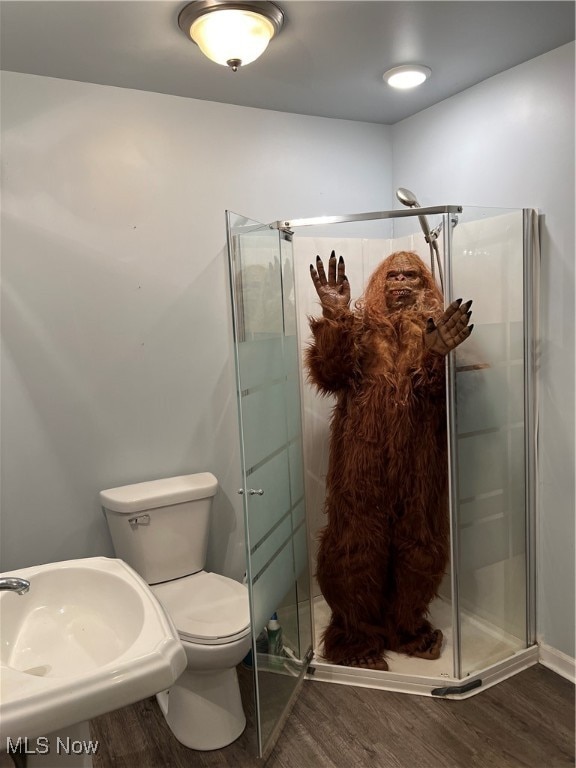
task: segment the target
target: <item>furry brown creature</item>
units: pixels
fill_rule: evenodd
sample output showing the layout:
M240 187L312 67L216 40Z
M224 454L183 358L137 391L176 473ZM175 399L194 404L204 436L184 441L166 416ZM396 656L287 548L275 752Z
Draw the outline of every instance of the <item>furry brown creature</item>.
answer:
M363 297L350 309L350 289L342 256L337 263L332 251L327 278L320 256L309 269L322 305L323 318L309 320L314 340L305 354L309 378L322 394L336 396L331 422L331 441L325 505L328 525L321 531L317 564L317 581L333 614L323 637L324 655L332 663L386 670L385 650L432 659L439 657L443 636L425 618L448 565L449 550L447 447L445 417L445 355L468 337L474 327L469 324L471 302L454 301L444 312L443 299L428 268L415 253L402 251L392 254L374 270Z

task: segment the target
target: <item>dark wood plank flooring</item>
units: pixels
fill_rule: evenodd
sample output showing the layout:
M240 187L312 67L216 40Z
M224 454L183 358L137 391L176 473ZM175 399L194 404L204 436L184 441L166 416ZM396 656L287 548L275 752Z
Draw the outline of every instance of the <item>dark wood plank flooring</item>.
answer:
M443 700L311 681L306 681L274 749L266 762L266 768L565 768L574 766L574 685L541 665L537 665L469 699L458 701ZM149 699L98 718L91 722L92 737L101 743L94 761L95 768L255 768L263 763L255 758L253 708L246 677L243 681L246 695L245 704L249 726L239 740L225 749L211 752L195 752L180 745L169 731L154 698Z

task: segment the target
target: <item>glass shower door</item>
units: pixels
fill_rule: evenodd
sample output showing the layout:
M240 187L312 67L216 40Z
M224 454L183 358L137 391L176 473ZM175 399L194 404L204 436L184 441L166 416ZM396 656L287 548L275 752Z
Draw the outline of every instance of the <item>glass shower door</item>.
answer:
M463 678L506 658L533 642L529 637L530 585L528 497L531 479L526 471L529 449L526 417L528 406L525 382L530 373L526 353L525 339L529 338L529 318L525 317L525 279L523 210L465 208L452 232L450 280L453 298L472 299L474 330L469 340L456 349L453 362L454 404L453 433L456 473L453 484L453 542L458 577L455 592L459 607L459 647L457 677Z
M247 573L251 615L258 746L260 757L268 752L283 722L283 718L305 674L312 653L309 574L304 497L299 369L294 292L292 243L290 234L228 212L228 244L234 327L243 484L242 488L247 548ZM273 614L277 615L282 631L282 648L272 647L265 628Z

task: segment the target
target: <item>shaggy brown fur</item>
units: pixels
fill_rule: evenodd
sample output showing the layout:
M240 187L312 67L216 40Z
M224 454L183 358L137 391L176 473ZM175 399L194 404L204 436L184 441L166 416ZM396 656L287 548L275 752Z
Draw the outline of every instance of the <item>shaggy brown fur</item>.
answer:
M333 613L323 638L325 657L333 663L371 666L389 650L435 659L439 654L442 637L426 619L429 604L436 593L447 566L449 554L449 526L447 510L447 448L445 422L445 357L426 350L423 340L428 319L441 320L444 302L430 272L415 253L400 252L385 259L372 275L364 295L352 310L344 306L322 318L309 320L314 339L305 356L309 377L321 393L337 397L331 421L331 442L325 508L329 521L321 533L316 575L323 594ZM411 265L420 272L423 287L412 305L389 310L384 295L388 271L398 262Z

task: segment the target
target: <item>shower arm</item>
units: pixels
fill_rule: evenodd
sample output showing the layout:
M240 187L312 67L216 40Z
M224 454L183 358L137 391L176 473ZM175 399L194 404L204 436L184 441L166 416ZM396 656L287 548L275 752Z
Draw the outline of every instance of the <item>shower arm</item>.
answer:
M430 252L431 273L435 279L435 261L438 267L438 274L440 286L443 294L444 288L443 272L441 264L438 244L437 240L442 229L443 222L431 231L428 231L428 235L424 232L425 239L429 246Z
M426 216L419 215L418 218L425 240L428 243L430 251L430 266L433 279L436 280L435 258L438 264L439 278L441 290L443 291L443 277L440 264L438 247L436 242L440 229L434 230L434 235L430 230ZM411 207L421 207L416 203L411 205Z
M429 245L430 249L430 254L431 264L433 264L433 256L434 254L438 266L439 280L442 293L444 292L444 288L443 271L441 265L439 249L437 240L443 228L443 221L441 221L439 225L432 230L425 238ZM458 217L454 216L451 220L452 228L456 226L458 222ZM434 274L434 269L431 269L432 273Z

